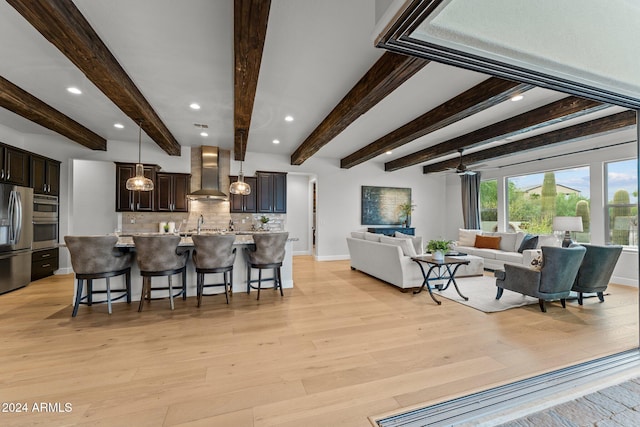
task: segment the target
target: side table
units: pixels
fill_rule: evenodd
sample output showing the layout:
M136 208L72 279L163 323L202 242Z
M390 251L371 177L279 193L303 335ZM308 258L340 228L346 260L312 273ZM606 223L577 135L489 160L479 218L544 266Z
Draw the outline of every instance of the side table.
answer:
M455 275L458 269L462 265L467 265L471 262L463 257L445 256L444 260L437 260L433 259L432 255L421 255L419 256L410 258L418 264L424 278L423 282L419 290L412 292L417 295L426 287L433 301L440 305L441 301L437 300L433 294L429 282L437 280L447 280L447 283L443 287L437 286L438 290L446 290L450 284L453 284L457 292L465 301L468 300L460 291L455 280ZM429 268L426 273L423 264L426 264ZM437 273L433 273L437 269ZM451 268L453 265L453 271Z

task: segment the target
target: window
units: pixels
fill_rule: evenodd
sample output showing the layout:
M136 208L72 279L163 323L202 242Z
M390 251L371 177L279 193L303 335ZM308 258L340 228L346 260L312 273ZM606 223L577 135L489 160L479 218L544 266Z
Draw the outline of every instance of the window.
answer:
M481 227L483 231L497 231L497 179L482 181L480 185L480 205Z
M538 173L508 178L508 231L524 231L534 234L550 234L557 231L563 234L561 230L553 230L552 224L554 216L582 216L583 232L572 232L572 237L574 241L586 243L590 241L590 194L589 167L584 167Z
M606 195L607 205L605 211L607 217L605 221L607 243L638 247L638 211L637 207L638 197L637 164L635 159L606 163Z

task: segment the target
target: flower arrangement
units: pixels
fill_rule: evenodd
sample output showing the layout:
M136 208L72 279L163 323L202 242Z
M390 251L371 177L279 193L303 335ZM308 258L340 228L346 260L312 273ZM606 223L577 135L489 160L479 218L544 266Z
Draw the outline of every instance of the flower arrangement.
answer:
M399 205L398 208L400 212L400 215L401 219L404 218L404 224L407 228L408 227L410 226L411 218L411 213L414 209L416 205L411 202L407 202Z

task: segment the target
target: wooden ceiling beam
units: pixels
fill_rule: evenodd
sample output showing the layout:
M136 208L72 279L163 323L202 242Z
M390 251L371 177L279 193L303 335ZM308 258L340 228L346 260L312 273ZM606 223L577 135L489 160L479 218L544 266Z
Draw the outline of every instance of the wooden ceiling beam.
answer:
M443 142L389 162L385 163L385 171L392 171L429 161L442 156L454 153L461 149L467 149L473 147L555 124L601 110L610 107L610 105L573 96L569 96L560 100L471 132Z
M389 52L385 52L380 58L342 99L305 140L297 148L291 156L291 165L300 165L317 152L362 115L368 111L430 62L426 60Z
M408 143L412 141L507 100L515 95L523 93L533 88L532 85L514 82L498 78L492 77L436 107L417 118L351 154L341 160L341 168L350 168Z
M266 35L271 0L234 0L234 62L235 66L234 75L234 158L238 161L244 160L247 144L260 67Z
M57 0L53 1L37 0L7 0L26 20L83 72L90 81L96 86L129 117L136 122L142 121L142 126L149 137L169 155L181 155L181 148L166 126L85 18L71 0Z
M4 78L0 77L0 106L44 127L64 136L75 142L93 150L97 150L106 151L107 143L106 139L86 128L72 119Z
M508 156L517 153L539 149L551 145L563 143L576 142L590 138L596 135L616 131L636 125L636 116L635 111L629 110L623 112L545 133L484 150L471 153L462 156L462 163L468 166L484 161ZM423 166L423 174L442 172L455 167L460 163L460 157Z

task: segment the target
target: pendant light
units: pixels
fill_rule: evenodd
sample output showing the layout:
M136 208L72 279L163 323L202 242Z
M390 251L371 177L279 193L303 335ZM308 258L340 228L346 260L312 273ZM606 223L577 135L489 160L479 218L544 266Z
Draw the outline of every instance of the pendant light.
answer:
M245 195L250 195L251 191L250 185L244 181L243 168L243 162L241 159L240 164L240 170L238 178L236 182L231 183L229 190L230 194ZM244 143L244 131L240 131L241 141L241 147L240 149L242 154Z
M142 125L142 121L140 121L139 126L139 157L138 162L135 167L135 177L129 178L126 182L126 189L133 191L152 191L154 188L154 184L152 180L144 176L144 167L141 161L141 145Z

